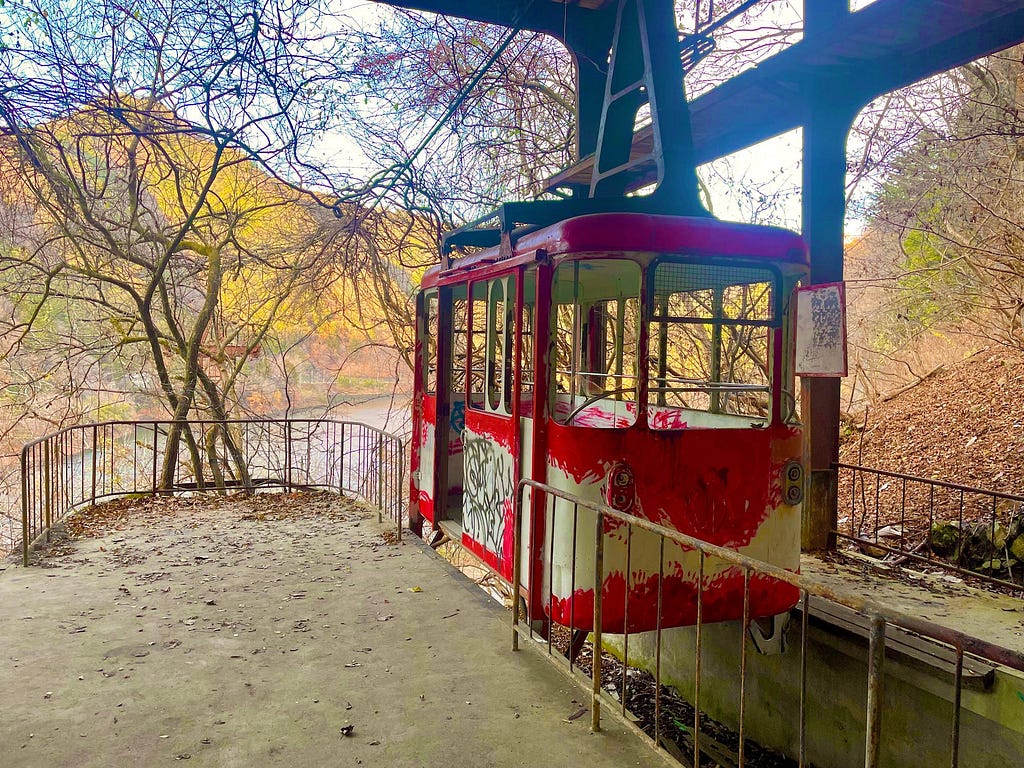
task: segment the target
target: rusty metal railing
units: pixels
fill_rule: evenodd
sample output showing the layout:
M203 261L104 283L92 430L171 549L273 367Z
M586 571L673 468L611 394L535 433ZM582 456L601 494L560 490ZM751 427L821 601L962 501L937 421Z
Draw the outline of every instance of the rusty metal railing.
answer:
M68 427L24 445L21 454L22 561L28 565L30 549L43 538L48 538L53 527L74 510L103 500L128 496L278 489L324 489L352 494L395 521L400 537L405 496L404 482L405 451L400 437L362 423L321 419L256 419L219 421L112 421ZM202 446L202 464L197 468L184 440L179 443L172 482L161 487L159 477L169 450L169 429L187 425L199 439L213 431L230 431L232 451L211 440Z
M900 563L910 560L926 563L1016 589L1022 589L1024 565L1018 565L1016 575L1009 549L1015 537L1024 537L1024 496L838 462L835 466L839 474L839 512L841 520L835 534L855 547Z
M576 542L580 509L594 514L594 583L579 586L593 591L592 670L590 676L592 730L600 730L602 701L618 705L628 727L637 730L626 717L628 709L626 678L630 660L630 632L621 636L622 681L618 702L603 691L602 674L604 639L602 632L604 565L606 522L614 521L621 541L623 524L625 529L627 571L628 575L633 531L639 529L659 536L663 555L666 541L699 552L695 637L692 662L693 682L692 765L702 765L702 735L702 666L705 654L704 592L707 561L718 560L742 571L744 584L741 643L738 666L739 694L737 703L738 741L737 765L741 768L746 764L747 637L751 625L750 606L751 576L768 577L797 588L799 597L796 605L800 615L799 701L794 704L798 735L797 759L800 767L808 765L806 727L807 710L815 705L808 684L808 620L816 600L843 606L866 618L868 630L864 755L865 768L878 767L884 711L883 694L888 628L901 629L916 638L926 638L951 649L955 660L949 732L949 766L958 767L960 757L961 707L965 663L981 659L1024 673L1024 654L916 616L912 616L863 595L839 592L827 584L709 543L526 478L518 484L515 501L513 595L546 587L531 582L537 577L532 567L524 584L522 569L522 520L525 490L541 495L546 516L553 513L556 498L572 506L572 537ZM654 745L664 747L661 702L663 683L661 610L664 557L658 578L658 626L655 635L654 667L655 699ZM521 609L517 602L512 611L512 649L518 650L520 637L535 638L535 626L546 622L546 617L530 615L528 606L525 629L521 621ZM579 664L574 665L571 651L567 654L569 671L580 672ZM623 614L628 616L630 591L627 584ZM550 627L547 636L548 655L553 657ZM578 554L574 543L572 556L574 573ZM546 552L554 552L554 541L548 538ZM833 691L818 691L825 701ZM551 605L550 584L547 593Z

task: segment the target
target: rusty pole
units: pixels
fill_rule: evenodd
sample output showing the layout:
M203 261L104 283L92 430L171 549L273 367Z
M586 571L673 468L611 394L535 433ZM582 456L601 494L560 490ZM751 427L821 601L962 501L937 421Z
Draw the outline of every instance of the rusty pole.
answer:
M602 595L604 564L604 522L603 513L599 510L596 516L596 538L595 561L593 641L592 648L592 716L591 731L596 732L600 731L601 654L602 650Z
M881 736L884 683L883 673L885 650L885 632L886 622L884 618L872 615L869 640L867 702L866 711L865 761L865 768L874 768L878 766Z

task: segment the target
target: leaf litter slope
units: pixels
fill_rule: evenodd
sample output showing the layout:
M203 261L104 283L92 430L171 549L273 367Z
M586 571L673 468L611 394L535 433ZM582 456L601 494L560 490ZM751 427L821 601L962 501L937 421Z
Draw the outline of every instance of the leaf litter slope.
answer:
M842 462L1011 494L1024 495L1024 354L1012 347L989 347L962 361L952 364L888 401L870 407L866 415L853 419L839 451ZM927 504L908 504L904 523L911 531L927 529ZM848 475L840 481L840 528L849 514L849 489L843 487ZM951 520L954 515L948 506L935 512ZM902 522L891 518L878 521L882 525ZM868 495L874 490L868 481Z

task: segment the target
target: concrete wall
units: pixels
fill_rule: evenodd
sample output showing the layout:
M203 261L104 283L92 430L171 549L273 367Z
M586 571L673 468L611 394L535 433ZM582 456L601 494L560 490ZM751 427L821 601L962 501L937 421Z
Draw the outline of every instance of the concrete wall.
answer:
M807 760L818 768L853 768L863 766L867 677L867 641L811 624L808 635L807 668ZM885 662L881 765L888 768L949 766L953 714L953 675L927 671L904 656L890 653ZM800 624L798 614L786 631L786 649L777 655L761 655L748 636L745 727L748 737L796 758L799 741ZM1000 668L989 691L962 690L960 765L966 768L1000 768L1024 764L1024 675ZM701 710L734 729L738 726L740 678L740 623L730 622L704 627L701 684ZM677 687L687 700L693 702L695 628L664 630L661 664L663 682ZM629 636L630 663L654 670L655 638L652 632ZM621 657L622 636L606 636L609 649Z

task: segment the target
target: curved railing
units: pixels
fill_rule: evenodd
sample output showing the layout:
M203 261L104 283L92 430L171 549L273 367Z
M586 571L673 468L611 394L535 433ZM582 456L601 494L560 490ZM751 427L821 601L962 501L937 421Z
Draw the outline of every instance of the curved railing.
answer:
M136 495L175 494L269 489L329 489L354 495L395 521L400 533L405 493L403 488L404 448L401 438L363 423L320 419L254 419L250 420L136 421L112 421L67 427L24 445L21 455L22 558L26 565L31 547L50 534L51 528L74 510L107 499ZM186 427L200 443L198 468L186 441L168 440L173 427ZM165 464L174 468L170 482L161 482ZM220 433L219 440L203 441L204 436ZM168 452L176 452L176 460L168 461Z

